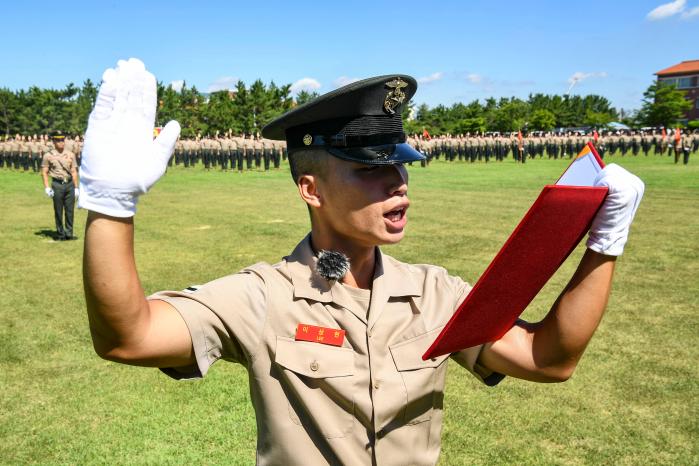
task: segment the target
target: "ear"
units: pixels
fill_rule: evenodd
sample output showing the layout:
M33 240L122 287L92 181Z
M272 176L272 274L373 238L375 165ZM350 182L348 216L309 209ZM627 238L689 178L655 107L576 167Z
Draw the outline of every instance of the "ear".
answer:
M302 175L299 179L297 184L299 192L302 198L309 206L317 208L321 206L322 200L318 183L319 179L313 175Z

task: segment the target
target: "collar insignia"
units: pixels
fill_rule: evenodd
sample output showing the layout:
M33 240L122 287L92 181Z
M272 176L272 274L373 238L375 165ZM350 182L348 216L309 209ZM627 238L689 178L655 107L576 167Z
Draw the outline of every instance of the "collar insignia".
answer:
M400 78L396 78L384 84L391 89L384 101L384 110L390 114L395 114L395 109L405 101L406 95L403 89L409 85Z

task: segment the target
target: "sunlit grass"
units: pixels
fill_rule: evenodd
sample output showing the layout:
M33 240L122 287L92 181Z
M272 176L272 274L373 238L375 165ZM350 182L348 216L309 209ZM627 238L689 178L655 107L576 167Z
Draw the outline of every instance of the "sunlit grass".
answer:
M646 195L634 223L626 254L620 259L608 312L573 378L564 384L542 385L508 379L492 390L479 384L456 365L449 366L441 464L697 464L698 417L699 246L699 169L695 155L689 166L678 166L665 156L615 157L611 159L639 175L646 183ZM81 241L56 243L40 233L53 229L51 207L37 175L0 171L0 193L6 206L1 219L0 360L0 462L4 464L255 464L255 425L244 368L230 364L218 363L203 382L175 383L156 370L125 367L99 360L92 351L82 296L81 259L85 212L76 211L76 232ZM276 262L293 248L308 230L308 216L286 171L226 173L176 167L141 201L136 219L136 253L145 290L178 289L213 279L259 261ZM411 167L410 220L406 240L385 252L407 262L438 264L474 283L543 186L556 180L568 161L534 160L520 166L509 160L502 163L433 163L429 168ZM524 318L537 319L544 314L573 271L583 249L578 249L527 310Z

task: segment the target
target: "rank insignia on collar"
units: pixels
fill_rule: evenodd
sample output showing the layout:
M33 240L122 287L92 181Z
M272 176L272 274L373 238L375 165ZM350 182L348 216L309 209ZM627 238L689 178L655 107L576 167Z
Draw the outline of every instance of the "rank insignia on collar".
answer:
M394 114L396 108L402 104L406 100L406 95L403 89L409 84L399 78L396 78L384 84L392 90L386 95L384 102L384 110L390 114Z

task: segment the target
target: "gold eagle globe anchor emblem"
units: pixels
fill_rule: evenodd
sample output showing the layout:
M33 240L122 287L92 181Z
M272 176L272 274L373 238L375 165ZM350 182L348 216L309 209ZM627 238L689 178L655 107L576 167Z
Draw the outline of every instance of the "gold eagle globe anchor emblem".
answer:
M390 114L395 114L395 109L401 105L406 100L406 95L403 89L409 85L400 78L396 78L384 84L392 90L386 95L384 102L384 110Z

